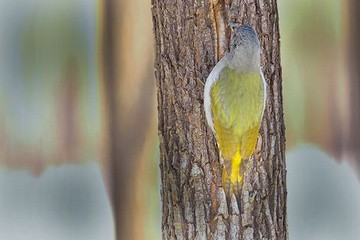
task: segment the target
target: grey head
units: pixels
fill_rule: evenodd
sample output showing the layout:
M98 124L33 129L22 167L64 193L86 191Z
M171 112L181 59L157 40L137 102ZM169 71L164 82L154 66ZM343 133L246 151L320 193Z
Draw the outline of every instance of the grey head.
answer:
M260 45L258 37L256 31L249 25L241 25L237 23L232 22L229 24L232 29L232 33L230 43L230 52L228 58L231 67L235 69L249 71L256 70L260 68Z
M230 45L230 51L234 51L238 46L244 46L256 48L259 48L259 41L256 33L254 29L249 25L241 25L237 23L232 22L229 24L232 30L231 40Z

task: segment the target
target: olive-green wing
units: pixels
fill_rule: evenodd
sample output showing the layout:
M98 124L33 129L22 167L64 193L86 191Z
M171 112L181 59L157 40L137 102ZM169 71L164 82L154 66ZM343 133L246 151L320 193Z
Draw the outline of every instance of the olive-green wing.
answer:
M257 134L253 134L255 127L255 132L258 131L264 106L264 88L260 72L238 72L225 67L219 75L219 78L213 85L210 92L212 116L215 130L220 150L225 158L231 159L235 154L241 145L245 147L250 144L252 149L253 142L256 142ZM251 133L249 136L243 136L244 134ZM240 152L250 152L245 149ZM246 144L241 144L242 141L246 141Z

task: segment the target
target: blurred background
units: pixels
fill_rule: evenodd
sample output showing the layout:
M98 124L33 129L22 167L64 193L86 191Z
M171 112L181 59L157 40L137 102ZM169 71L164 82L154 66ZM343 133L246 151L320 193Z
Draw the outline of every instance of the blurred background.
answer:
M156 113L156 91L153 70L153 44L151 6L150 0L113 1L109 0L50 0L0 0L0 239L97 239L114 239L115 225L125 239L161 239L158 151ZM357 228L360 224L360 141L358 141L360 116L360 87L358 79L360 68L360 19L356 10L360 10L360 4L355 0L342 1L338 0L278 0L280 20L283 85L287 143L288 217L290 239L358 239ZM120 217L114 224L114 212ZM113 209L110 201L118 203Z

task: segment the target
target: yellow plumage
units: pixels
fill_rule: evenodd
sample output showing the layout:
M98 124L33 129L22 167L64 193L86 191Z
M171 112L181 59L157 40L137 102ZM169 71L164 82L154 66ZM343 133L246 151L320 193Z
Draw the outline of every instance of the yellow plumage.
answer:
M253 154L256 144L260 126L264 105L264 86L260 72L238 72L227 67L225 67L220 73L218 78L211 87L210 92L212 119L218 145L222 156L224 160L223 183L226 186L229 182L231 187L242 182L242 176L240 170L241 164L243 159L247 159Z

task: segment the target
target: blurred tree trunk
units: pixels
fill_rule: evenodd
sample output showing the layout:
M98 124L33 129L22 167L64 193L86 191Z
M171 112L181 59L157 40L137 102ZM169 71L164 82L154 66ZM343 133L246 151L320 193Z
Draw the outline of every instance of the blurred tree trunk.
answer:
M356 167L359 178L360 176L360 143L358 140L360 132L359 124L360 120L360 84L359 80L360 72L360 44L359 46L360 38L360 17L359 13L360 7L360 2L356 0L349 0L347 3L347 13L349 13L349 23L347 40L348 42L348 67L350 80L349 83L350 99L349 103L350 107L350 123L348 126L347 136L345 142L345 148L346 152L350 158L351 163Z
M152 0L152 8L156 47L156 72L158 105L159 131L161 162L162 229L163 239L287 239L286 195L285 144L282 98L278 17L276 1L261 1L257 0L237 1L222 0L202 1ZM211 130L206 126L203 107L203 86L200 82L205 81L212 68L227 50L229 36L228 23L229 19L253 25L257 31L262 45L262 65L268 87L266 109L257 148L260 153L255 160L249 161L248 168L244 176L244 183L238 200L233 196L228 200L221 186L221 171L216 144Z
M144 208L150 196L146 200L142 196L146 189L154 183L148 179L154 179L150 175L156 175L151 167L151 160L156 142L155 123L155 87L152 70L153 62L153 56L151 22L150 4L145 0L127 1L103 0L100 6L102 10L101 19L102 33L101 45L103 81L101 85L102 89L104 134L103 138L104 170L112 203L115 221L116 240L138 240L146 239L144 219L147 215L148 209ZM137 15L139 11L143 13L141 16Z

